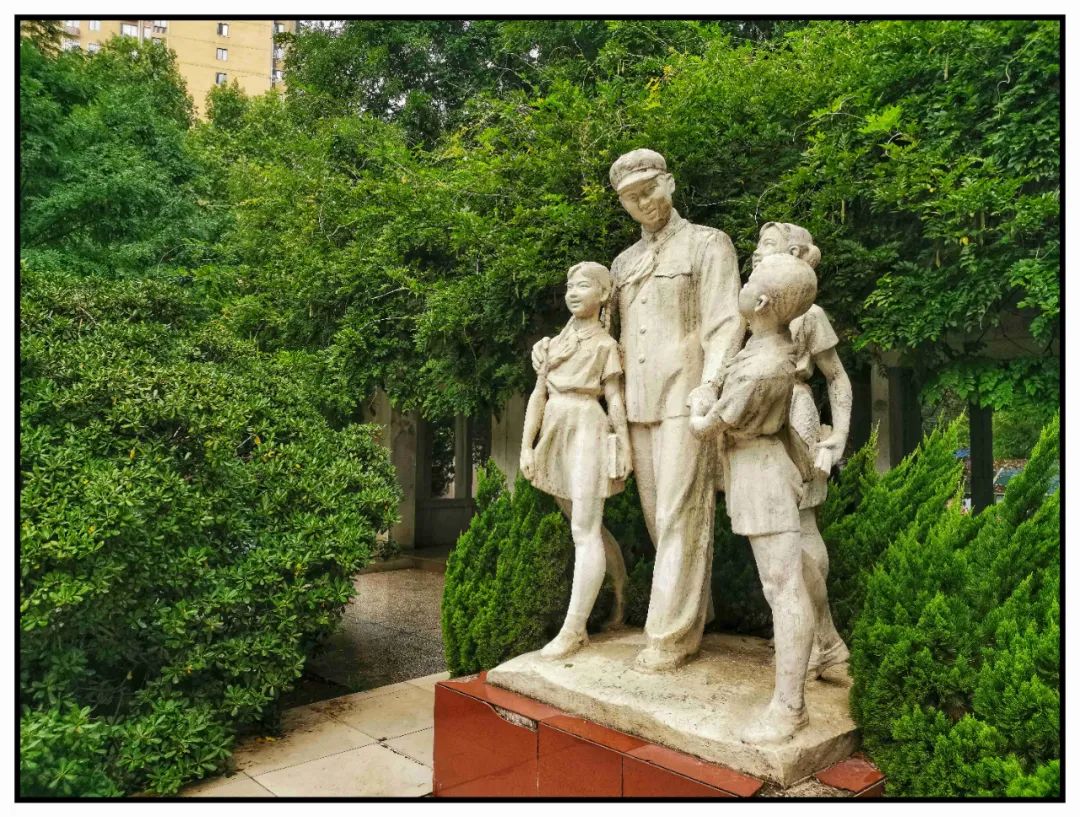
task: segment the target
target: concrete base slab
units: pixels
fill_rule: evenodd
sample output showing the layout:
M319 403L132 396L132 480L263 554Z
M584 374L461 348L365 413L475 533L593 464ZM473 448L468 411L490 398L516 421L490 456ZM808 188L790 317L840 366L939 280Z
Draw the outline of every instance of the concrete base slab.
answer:
M850 755L858 746L858 733L848 709L850 677L834 668L824 679L807 682L806 701L811 723L786 743L757 747L742 743L737 736L742 726L768 703L772 693L774 675L772 646L764 639L724 634L706 634L699 654L686 665L668 674L645 674L633 669L633 660L646 643L642 632L624 630L590 637L591 645L566 659L551 661L534 652L521 655L487 672L486 681L595 722L787 787Z

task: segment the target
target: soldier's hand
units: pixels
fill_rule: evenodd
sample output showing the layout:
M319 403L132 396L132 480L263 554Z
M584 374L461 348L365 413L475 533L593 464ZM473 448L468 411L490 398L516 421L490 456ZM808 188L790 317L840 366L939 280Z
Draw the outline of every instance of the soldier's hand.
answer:
M539 373L541 369L547 361L549 345L551 338L545 337L535 343L532 349L532 365L535 372Z

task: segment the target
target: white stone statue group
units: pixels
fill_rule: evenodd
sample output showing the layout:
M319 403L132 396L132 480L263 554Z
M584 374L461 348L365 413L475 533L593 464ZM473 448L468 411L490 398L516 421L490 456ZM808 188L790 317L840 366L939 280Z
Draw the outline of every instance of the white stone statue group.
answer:
M748 536L773 618L776 674L772 702L745 725L741 738L750 744L786 741L808 722L804 699L804 680L848 659L848 650L832 623L826 591L828 556L816 523L816 508L825 498L825 479L844 449L850 417L852 389L836 352L837 338L824 312L815 304L819 251L808 231L794 224L769 223L762 226L748 282L741 286L734 245L723 231L687 222L671 205L675 184L660 153L640 148L617 158L609 177L623 207L641 226L641 239L616 257L610 270L595 261L576 264L567 274L566 302L572 316L562 332L533 346L537 382L527 407L521 455L521 471L536 487L568 502L576 558L569 609L561 631L541 654L561 659L588 644L586 624L612 556L602 540L602 506L633 470L656 557L643 648L633 667L644 672L672 671L697 653L711 608L710 586L716 489L724 489L733 532ZM833 427L822 425L807 382L816 369L826 377ZM617 321L619 343L608 331Z

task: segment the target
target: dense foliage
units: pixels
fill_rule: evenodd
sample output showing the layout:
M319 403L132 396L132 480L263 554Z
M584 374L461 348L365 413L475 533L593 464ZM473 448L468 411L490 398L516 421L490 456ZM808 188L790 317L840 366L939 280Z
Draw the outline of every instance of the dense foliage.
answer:
M396 515L398 491L388 457L369 428L343 422L324 395L313 356L298 351L261 352L251 339L232 333L218 311L231 295L207 286L177 263L195 261L208 245L202 230L212 221L199 197L207 173L190 138L190 103L167 50L118 39L92 57L74 51L45 56L27 39L21 45L20 492L20 793L33 796L100 796L146 791L173 793L183 783L223 767L237 728L271 713L278 696L296 682L313 643L331 629L353 590L352 577Z
M620 152L645 144L661 149L677 177L676 204L686 217L727 230L745 259L763 222L796 220L812 229L822 249L821 302L860 358L891 348L903 354L932 398L947 393L999 408L1020 404L1055 405L1058 392L1056 357L1039 353L1003 364L985 356L983 342L1004 311L1019 311L1034 339L1052 352L1059 332L1058 23L1021 21L816 22L759 27L722 21L409 22L350 21L339 31L305 31L290 46L295 82L284 100L225 101L229 90L216 91L223 112L198 134L206 146L223 153L218 183L237 217L221 242L223 280L241 282L243 326L266 344L318 350L340 391L355 394L381 383L399 406L422 406L426 414L480 413L527 386L526 348L565 319L557 288L568 266L587 257L607 262L633 239L636 227L619 208L606 182L607 167Z
M182 781L220 767L236 725L256 718L299 677L307 651L332 625L353 591L351 576L367 559L377 531L388 529L396 513L397 491L388 458L367 427L329 428L302 376L305 361L291 355L267 356L205 318L197 291L175 280L106 281L23 267L21 312L21 701L23 705L22 784L24 794L106 793L110 787L87 782L107 776L122 790L174 791ZM52 731L65 741L88 717L100 739L84 772L52 744Z
M43 55L29 38L20 42L20 245L23 252L62 254L64 268L132 274L160 264L188 263L197 259L209 240L209 216L199 200L201 169L187 143L193 108L170 52L160 45L141 44L130 38L115 38L92 56L75 49L52 56Z
M1025 470L1009 484L1004 501L974 516L963 513L956 501L937 509L933 518L920 524L917 512L907 528L897 528L866 579L864 601L852 635L853 714L862 728L867 750L888 777L888 794L922 796L1057 796L1060 791L1060 579L1061 575L1060 492L1051 489L1060 464L1057 421L1046 428ZM957 492L960 484L954 477L950 487Z
M573 564L573 547L568 523L551 498L539 492L520 476L512 493L507 488L505 478L492 461L479 471L477 512L448 558L442 605L442 628L448 670L456 675L487 669L521 653L538 649L558 632L569 598Z

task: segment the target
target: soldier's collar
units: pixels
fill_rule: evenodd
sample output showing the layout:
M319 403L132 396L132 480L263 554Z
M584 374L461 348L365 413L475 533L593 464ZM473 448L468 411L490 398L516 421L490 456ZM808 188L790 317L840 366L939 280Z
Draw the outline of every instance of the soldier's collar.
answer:
M682 217L674 207L670 210L670 216L664 227L655 232L649 232L643 226L641 232L642 238L648 246L655 246L663 243L675 234L688 222Z

